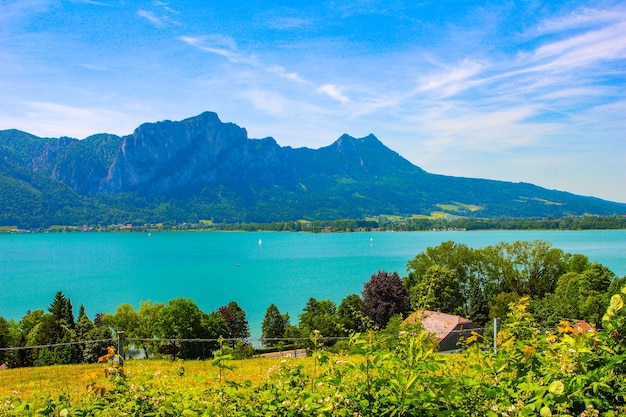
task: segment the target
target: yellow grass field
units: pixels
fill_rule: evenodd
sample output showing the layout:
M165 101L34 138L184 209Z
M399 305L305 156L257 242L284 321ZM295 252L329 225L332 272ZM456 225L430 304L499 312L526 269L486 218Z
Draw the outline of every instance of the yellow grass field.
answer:
M105 375L105 369L110 365L100 364L90 364L88 365L62 365L0 370L0 398L17 397L23 400L39 403L46 397L69 396L72 402L78 402L83 397L92 395L89 391L90 387L97 386L109 389L111 384ZM199 392L213 384L219 384L219 369L211 364L211 360L202 361L142 360L127 360L122 368L129 378L157 375L168 378L175 388L176 380L189 389L197 388ZM302 364L309 373L313 370L314 362L313 357L300 357L266 358L259 357L250 359L229 361L228 365L234 368L230 370L222 370L223 379L240 383L248 380L255 384L262 382L284 361L294 366Z

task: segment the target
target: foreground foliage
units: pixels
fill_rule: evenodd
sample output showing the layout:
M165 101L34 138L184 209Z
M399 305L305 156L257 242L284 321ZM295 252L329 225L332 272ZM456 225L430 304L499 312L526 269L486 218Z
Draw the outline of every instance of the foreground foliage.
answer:
M196 383L197 379L186 374L182 364L178 375L155 373L114 373L105 391L97 391L76 401L66 396L47 398L41 403L22 400L17 395L0 403L0 414L26 416L44 415L67 416L490 416L618 416L626 414L626 287L621 294L614 295L602 320L604 330L600 332L577 332L570 322L561 322L558 328L550 331L539 330L533 317L527 310L528 301L524 298L513 308L498 338L499 344L497 354L476 342L460 355L443 355L436 353L434 340L418 328L403 328L394 344L378 338L374 332L353 336L350 342L351 356L331 354L321 348L321 335L314 331L311 340L314 350L312 367L284 360L270 370L267 377L259 381L232 381L227 376L240 363L232 360L232 349L223 343L216 353L211 365L219 371L212 382ZM476 334L468 341L479 341L480 336Z

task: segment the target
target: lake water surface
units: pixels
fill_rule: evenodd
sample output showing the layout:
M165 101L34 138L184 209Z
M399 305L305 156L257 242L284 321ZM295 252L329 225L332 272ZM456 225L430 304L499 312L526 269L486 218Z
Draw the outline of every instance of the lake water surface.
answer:
M478 248L502 242L544 240L568 253L582 253L608 267L620 277L626 275L626 230L606 231L483 231L461 232L390 232L322 234L271 232L81 233L0 235L0 317L19 320L28 310L47 309L57 291L62 290L72 301L77 314L79 305L84 304L88 315L92 320L96 313L114 312L117 305L128 302L138 308L140 301L166 302L179 296L193 299L203 311L210 312L234 300L246 311L253 337L260 337L262 321L267 307L272 303L276 304L282 313L288 312L294 325L309 298L330 299L339 304L346 295L361 292L364 283L378 270L395 271L401 276L406 276L406 262L427 248L451 240Z

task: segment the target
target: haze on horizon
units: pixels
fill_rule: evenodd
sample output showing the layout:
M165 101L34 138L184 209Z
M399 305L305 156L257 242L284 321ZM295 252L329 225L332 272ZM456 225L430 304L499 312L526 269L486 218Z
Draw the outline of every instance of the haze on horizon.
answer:
M209 3L197 1L47 0L7 0L0 5L0 129L16 128L43 137L67 136L81 138L103 132L127 135L144 122L184 119L211 110L223 120L246 128L250 138L274 137L281 146L320 148L328 145L344 133L360 138L372 132L389 147L430 173L531 183L545 187L626 203L626 4L621 1L452 2L368 1Z

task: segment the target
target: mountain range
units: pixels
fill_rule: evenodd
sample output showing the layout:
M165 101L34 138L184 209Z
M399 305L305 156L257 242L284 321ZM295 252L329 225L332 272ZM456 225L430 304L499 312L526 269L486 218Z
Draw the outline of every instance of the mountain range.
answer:
M95 224L214 221L219 222L261 222L352 218L356 219L382 214L407 216L438 211L461 216L484 217L541 217L591 214L606 215L626 213L626 204L547 189L530 184L447 176L427 173L387 147L373 135L360 138L343 135L330 145L319 149L280 147L273 138L249 139L246 130L234 124L221 122L215 113L207 112L184 120L141 124L131 135L97 134L81 140L66 137L43 138L18 130L0 130L0 224L31 228L45 227L55 224Z

